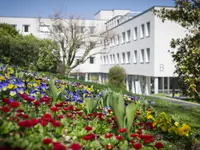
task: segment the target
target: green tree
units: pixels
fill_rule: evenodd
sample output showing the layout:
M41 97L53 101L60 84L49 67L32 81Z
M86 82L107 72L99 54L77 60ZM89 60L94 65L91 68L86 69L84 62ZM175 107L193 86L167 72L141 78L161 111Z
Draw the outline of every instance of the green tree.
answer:
M44 40L40 40L39 51L39 55L37 61L36 60L35 70L49 72L54 72L54 74L57 70L57 68L59 61L60 57L60 53L59 48L56 42L52 41L48 39L42 39Z
M117 66L112 66L114 67L110 68L108 75L108 83L111 85L115 85L113 86L119 87L123 89L125 89L125 84L126 72L123 67Z
M174 21L176 22L188 30L188 34L183 38L176 39L172 39L171 43L171 47L175 49L176 47L176 51L172 52L172 56L175 63L176 61L176 71L175 71L178 75L180 83L181 81L181 86L183 91L188 94L193 95L197 98L196 99L200 100L200 0L176 0L175 3L175 8L167 8L169 9L164 8L159 10L154 10L155 14L163 20L163 22L166 20Z

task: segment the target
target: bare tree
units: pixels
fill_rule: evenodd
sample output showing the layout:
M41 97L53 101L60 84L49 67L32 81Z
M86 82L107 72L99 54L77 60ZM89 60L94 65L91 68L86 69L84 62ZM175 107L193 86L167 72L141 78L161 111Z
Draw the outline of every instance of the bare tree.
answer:
M78 18L72 17L69 18L71 19L65 19L62 17L60 12L59 12L50 17L51 23L51 25L47 25L43 19L39 18L39 25L40 25L48 27L48 29L52 38L59 44L61 53L61 59L62 63L65 67L65 72L68 76L69 75L71 71L79 65L83 63L88 59L93 56L101 53L105 53L105 51L100 50L100 47L102 47L103 41L110 38L111 36L103 29L99 32L96 32L92 31L85 27L85 21ZM78 60L75 59L78 53L81 53L81 57L80 55ZM103 33L105 34L100 34Z

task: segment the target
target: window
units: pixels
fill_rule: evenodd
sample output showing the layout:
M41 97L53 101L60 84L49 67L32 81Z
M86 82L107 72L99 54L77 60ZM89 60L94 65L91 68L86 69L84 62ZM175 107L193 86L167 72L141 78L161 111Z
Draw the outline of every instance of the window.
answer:
M125 32L123 32L122 35L122 44L125 43Z
M150 22L147 22L146 25L146 37L149 37L150 35Z
M113 64L112 55L110 55L110 64Z
M119 45L120 41L120 35L117 35L117 45Z
M145 35L144 31L145 33L145 28L143 23L140 27L140 38L144 38L144 33Z
M84 33L85 29L84 31L85 27L83 26L77 26L77 33Z
M117 54L117 64L121 63L120 62L120 56L118 52Z
M134 30L134 38L133 36L134 40L137 40L137 27L135 27Z
M103 58L104 65L105 64L107 64L106 57L105 55Z
M94 64L94 57L90 57L90 64Z
M129 64L130 62L130 52L127 52L127 53L126 57L127 55L126 62L127 63Z
M125 53L122 53L122 58L121 63L124 64L125 62Z
M24 25L23 28L23 32L29 32L29 25Z
M103 59L101 55L100 60L100 64L103 64Z
M109 64L109 60L108 56L106 56L107 64Z
M144 49L141 49L140 58L140 63L144 63Z
M136 64L137 62L137 50L134 50L133 57L133 63Z
M145 55L146 53L145 57L146 56L145 58L147 64L148 63L150 62L150 48L147 48L146 51Z
M96 27L93 26L89 27L90 34L94 34L95 28Z
M126 42L130 42L131 32L129 29L127 32L127 37Z
M49 30L49 26L47 25L40 25L39 27L39 31L45 33L49 33L50 31Z
M95 42L89 42L90 45L89 46L90 49L94 49L96 44Z
M113 54L113 64L117 63L115 61L115 54Z

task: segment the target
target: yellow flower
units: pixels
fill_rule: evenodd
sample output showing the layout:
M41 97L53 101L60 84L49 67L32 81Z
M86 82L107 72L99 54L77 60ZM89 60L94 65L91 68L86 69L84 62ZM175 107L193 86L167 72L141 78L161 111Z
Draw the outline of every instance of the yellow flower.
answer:
M177 122L175 122L174 125L177 126L180 124Z
M14 85L12 84L8 84L8 89L10 89L14 88Z
M158 121L156 119L153 123L153 127L155 127L157 125Z
M81 107L84 108L84 104L82 102Z
M197 144L198 143L198 139L196 137L194 140L194 144Z
M162 126L161 128L163 131L167 131L167 127L166 126Z
M0 80L5 80L5 77L4 76L0 76Z
M154 117L151 115L147 115L147 119L152 119Z

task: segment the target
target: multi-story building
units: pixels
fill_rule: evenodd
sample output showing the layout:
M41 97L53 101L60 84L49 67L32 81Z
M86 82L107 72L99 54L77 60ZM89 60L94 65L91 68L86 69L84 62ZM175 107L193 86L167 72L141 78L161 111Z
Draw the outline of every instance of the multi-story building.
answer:
M76 72L80 72L85 74L85 81L90 80L92 76L97 75L99 82L104 83L108 78L108 73L110 68L115 65L121 66L126 70L127 74L126 84L127 90L137 94L145 94L147 95L155 93L168 93L172 92L172 87L177 81L173 79L177 76L174 73L175 68L172 60L171 53L170 42L172 38L180 38L186 35L186 30L176 23L171 21L166 21L163 23L161 19L154 15L152 11L154 9L159 9L162 7L153 7L143 12L132 12L129 10L101 10L95 14L95 20L84 20L86 28L95 27L97 33L100 34L105 28L107 32L113 33L111 37L102 41L102 47L98 49L104 53L96 55L73 70ZM48 33L39 32L42 30L46 30L45 27L41 26L37 23L37 18L22 18L4 17L0 17L0 21L14 25L23 34L31 33L36 36L42 38L48 38ZM50 22L47 18L45 22Z

